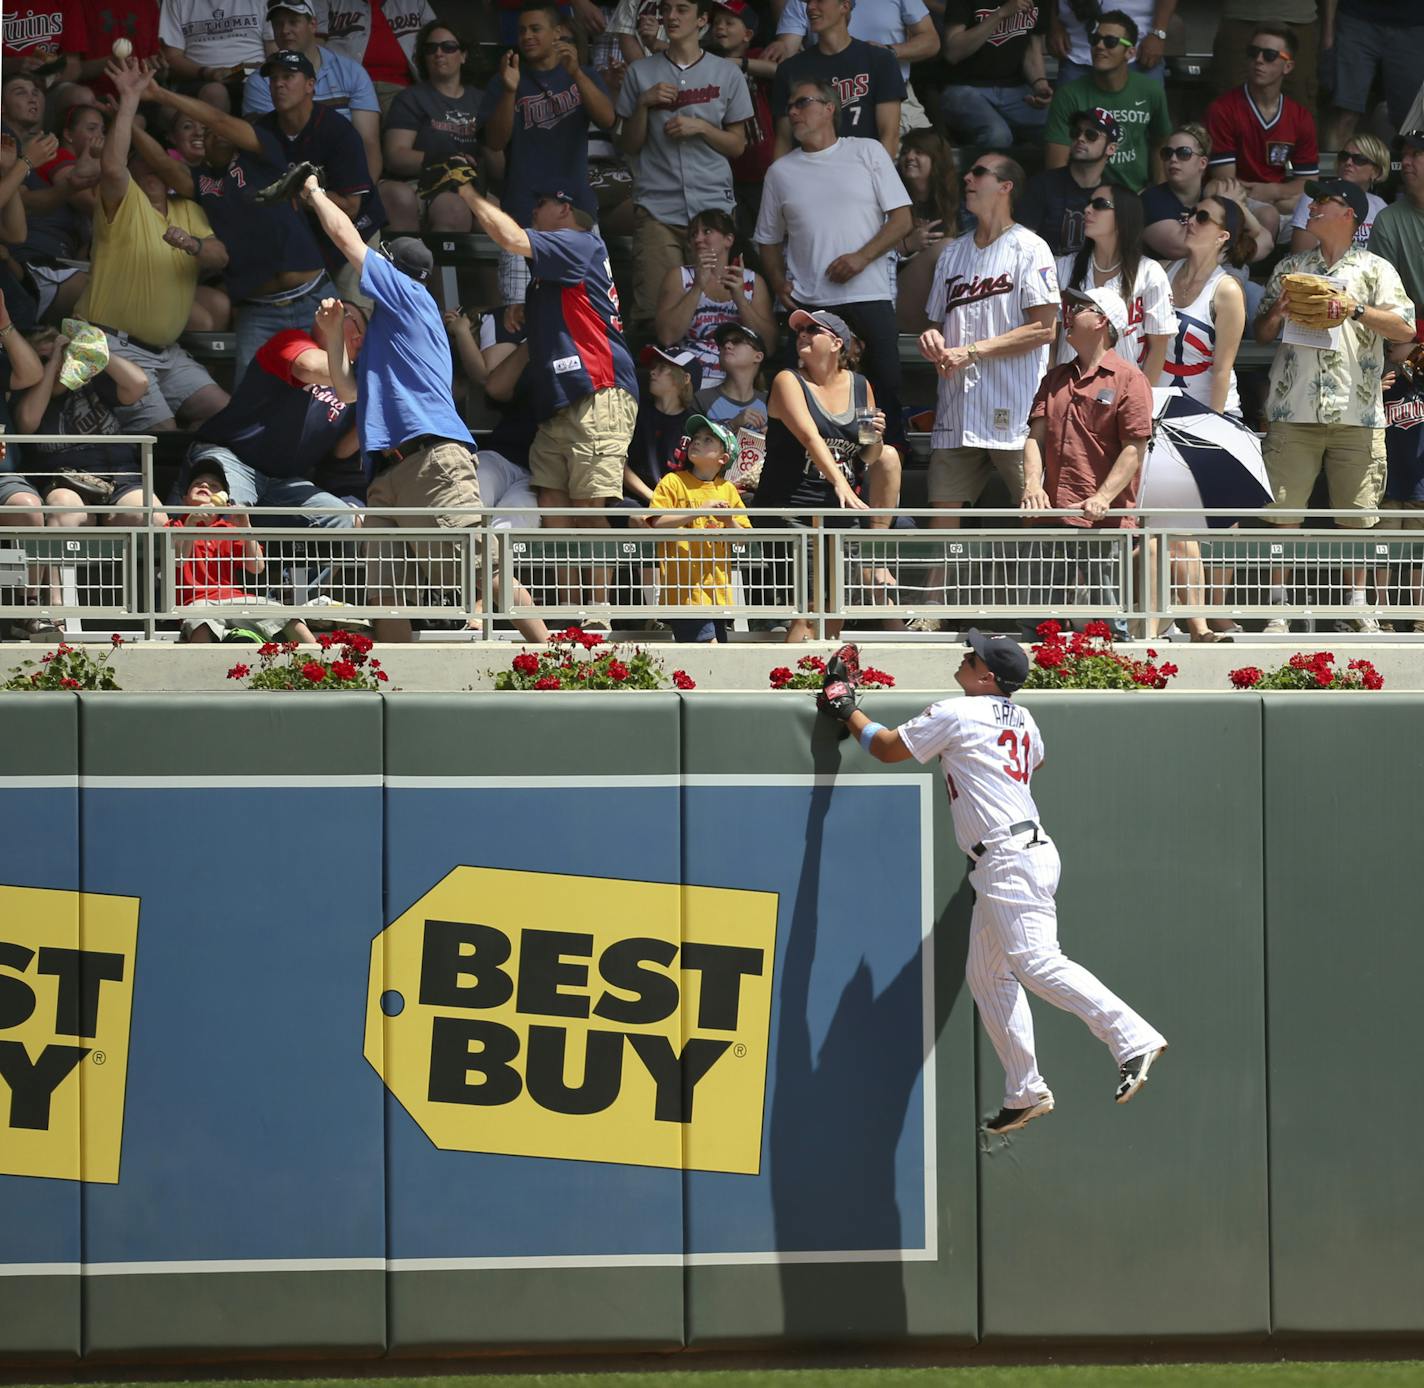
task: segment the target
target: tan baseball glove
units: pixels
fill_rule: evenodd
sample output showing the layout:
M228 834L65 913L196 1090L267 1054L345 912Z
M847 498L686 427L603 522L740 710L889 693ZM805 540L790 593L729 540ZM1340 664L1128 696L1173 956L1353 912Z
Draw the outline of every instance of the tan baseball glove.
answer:
M1289 318L1303 327L1328 330L1340 325L1354 306L1353 299L1322 276L1305 273L1291 273L1283 276L1282 285L1286 299L1284 311Z

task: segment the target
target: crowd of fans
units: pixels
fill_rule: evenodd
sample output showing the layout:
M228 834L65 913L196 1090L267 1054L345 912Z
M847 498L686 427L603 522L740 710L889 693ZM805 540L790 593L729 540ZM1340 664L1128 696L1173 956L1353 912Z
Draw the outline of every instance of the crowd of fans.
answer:
M887 527L900 503L910 434L931 433L926 485L936 527L953 529L992 483L1025 512L1067 507L1069 525L1133 527L1152 430L1152 387L1170 387L1263 433L1273 523L1298 525L1312 501L1424 530L1424 413L1408 358L1424 334L1424 9L1365 0L1223 1L1205 85L1167 81L1176 0L774 0L500 0L491 8L414 0L4 0L0 141L0 426L87 441L10 447L0 467L0 522L10 525L129 523L144 504L308 507L322 527L360 526L365 505L428 506L441 526L467 523L441 507L509 505L550 526L743 525L759 511L835 507L846 526ZM263 565L256 541L207 537L182 548L203 601L239 600ZM441 302L426 235L479 232L498 245L498 263L465 303ZM726 603L726 573L686 539L646 579L664 603L693 608ZM136 450L104 436L178 430L187 436L185 464L165 497L143 497ZM1360 631L1400 584L1418 601L1419 570L1350 572ZM1326 276L1329 322L1312 334L1291 323L1291 274ZM232 379L221 384L183 344L190 333L233 333ZM561 588L571 610L607 599L607 574L585 566ZM1278 347L1261 381L1235 369L1246 339ZM887 610L913 604L889 568L865 575ZM673 623L679 639L722 638L717 621ZM924 375L902 373L901 334L915 334ZM1232 624L1192 617L1192 639L1221 640ZM1270 573L1271 602L1290 602L1293 574ZM187 623L191 640L221 635L221 623ZM930 603L945 596L943 570L928 576Z

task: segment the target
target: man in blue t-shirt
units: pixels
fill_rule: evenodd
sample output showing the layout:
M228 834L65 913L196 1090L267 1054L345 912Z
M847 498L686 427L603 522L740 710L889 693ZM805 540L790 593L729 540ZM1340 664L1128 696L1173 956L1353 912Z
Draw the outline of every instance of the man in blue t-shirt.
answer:
M606 526L603 507L622 495L624 471L637 413L637 386L634 366L622 334L622 319L605 243L591 229L591 219L568 190L544 191L536 196L529 231L467 184L459 189L483 230L502 249L530 260L532 278L527 295L525 320L531 372L531 395L539 428L529 454L531 476L542 508L587 507L587 517L545 516L545 528ZM606 602L606 577L596 570L588 601L598 606ZM565 600L577 600L579 594L569 588Z
M354 409L335 392L330 359L344 349L348 360L357 358L367 318L358 306L326 298L322 303L309 330L289 329L276 333L258 350L252 367L237 386L229 405L201 425L188 456L189 463L208 462L221 467L234 500L245 506L260 506L347 509L311 518L313 526L352 527L357 513L315 483L314 476L328 459L348 457L357 447Z
M339 253L359 273L361 291L375 303L353 375L347 355L330 362L333 387L342 400L356 403L358 436L368 477L367 508L414 508L435 514L381 515L366 511L365 528L408 526L451 530L480 525L480 518L469 511L481 505L474 440L456 408L452 392L453 362L442 314L426 285L435 265L429 248L413 237L399 237L372 252L352 219L310 174L303 183L302 197ZM416 569L426 590L439 587L442 575L457 569L451 547L426 541L411 556L390 552L372 561L368 569L368 601L381 607L410 606L422 600L396 574ZM410 641L412 633L409 619L376 618L376 638L387 641ZM548 640L543 622L515 621L515 625L528 640Z

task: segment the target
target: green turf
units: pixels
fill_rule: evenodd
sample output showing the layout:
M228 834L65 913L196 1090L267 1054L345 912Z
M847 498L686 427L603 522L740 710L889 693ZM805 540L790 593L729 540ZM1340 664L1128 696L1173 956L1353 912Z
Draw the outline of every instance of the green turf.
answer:
M851 1368L702 1370L650 1367L645 1371L521 1374L493 1366L486 1375L421 1378L372 1377L363 1379L233 1380L166 1382L152 1388L232 1388L236 1381L243 1388L663 1388L853 1388L1061 1388L1202 1388L1213 1385L1271 1388L1402 1388L1424 1384L1424 1361L1391 1362L1040 1366L943 1368ZM139 1380L126 1388L144 1388Z

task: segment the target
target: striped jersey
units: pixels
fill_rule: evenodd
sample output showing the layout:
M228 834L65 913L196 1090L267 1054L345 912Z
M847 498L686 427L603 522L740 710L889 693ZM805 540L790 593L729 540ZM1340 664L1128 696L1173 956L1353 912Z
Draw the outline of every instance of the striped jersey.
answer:
M535 418L541 421L597 390L619 387L637 399L638 391L634 365L625 342L618 297L605 244L596 233L572 229L547 232L529 230L532 278L525 299L526 327L531 367L531 394Z

